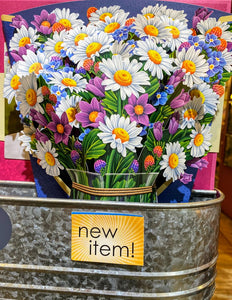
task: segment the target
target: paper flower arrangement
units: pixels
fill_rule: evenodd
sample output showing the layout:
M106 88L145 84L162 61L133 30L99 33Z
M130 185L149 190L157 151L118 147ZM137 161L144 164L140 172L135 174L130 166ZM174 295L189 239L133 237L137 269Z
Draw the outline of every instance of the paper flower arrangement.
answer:
M161 174L165 180L189 182L192 174L185 173L188 165L200 165L200 159L208 153L211 145L211 124L216 113L220 97L224 92L224 83L230 76L232 60L231 46L232 38L229 24L218 21L210 16L212 12L202 8L197 10L189 27L185 13L158 4L154 6L145 7L134 18L118 6L113 6L98 8L90 7L87 12L89 23L85 25L77 13L71 12L68 8L56 9L51 12L42 9L40 15L36 15L30 25L20 16L14 16L11 26L15 27L15 32L9 44L9 54L13 61L12 67L5 80L4 87L4 95L8 102L15 101L25 129L20 138L27 151L36 156L41 167L51 176L60 176L60 170L66 169L84 194L91 190L103 200L106 195L104 189L110 194L126 189L126 193L134 192L129 201L153 201L144 193L152 194L151 190L143 192L137 188L150 186L154 184L157 174ZM141 193L143 197L136 197Z

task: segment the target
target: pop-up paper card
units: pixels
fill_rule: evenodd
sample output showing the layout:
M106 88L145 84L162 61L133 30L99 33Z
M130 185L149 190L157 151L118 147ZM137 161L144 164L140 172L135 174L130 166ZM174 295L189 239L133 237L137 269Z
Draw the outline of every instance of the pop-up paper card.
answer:
M206 167L207 162L204 158L209 152L212 145L220 139L221 116L217 112L222 103L225 83L231 75L232 54L231 49L232 36L230 24L219 20L226 13L190 5L159 1L130 1L112 1L109 6L105 1L83 1L58 4L20 12L14 16L3 17L3 24L11 66L5 77L4 94L9 103L14 103L23 127L22 144L36 162L34 166L41 179L50 176L63 184L71 193L71 197L82 199L115 200L138 202L176 202L189 201L194 180L198 169Z

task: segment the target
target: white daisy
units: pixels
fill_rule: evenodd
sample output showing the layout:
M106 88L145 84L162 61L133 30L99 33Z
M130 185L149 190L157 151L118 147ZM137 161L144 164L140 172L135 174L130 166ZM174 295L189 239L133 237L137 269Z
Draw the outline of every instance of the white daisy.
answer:
M135 20L133 29L135 29L138 33L140 37L149 37L149 36L157 43L162 43L162 42L170 39L171 35L169 31L165 26L166 25L162 23L158 17L151 18L147 18L141 15L137 15L136 19Z
M10 41L9 46L10 46L9 51L13 51L14 50L18 51L20 47L24 47L27 45L32 45L32 44L36 47L40 44L36 43L37 35L36 36L37 31L31 27L28 28L28 29L24 26L23 26L19 29L17 29L17 31L14 35Z
M33 152L31 148L31 137L26 135L25 135L23 131L21 131L21 136L18 137L18 139L21 143L20 144L24 149L25 151L30 153L31 155Z
M187 149L190 149L191 147L191 151L190 153L192 157L201 157L205 155L205 151L208 151L211 145L210 141L212 137L212 133L210 131L211 129L209 124L205 125L204 123L203 126L197 126L196 131L194 128L191 133L190 136L192 138L188 146L187 145Z
M173 68L172 65L173 59L168 57L169 56L163 48L159 47L149 38L144 41L138 41L137 43L137 47L135 50L134 54L138 55L140 61L145 61L144 70L148 70L150 71L152 76L157 76L158 79L163 79L163 72L169 75L171 74Z
M185 17L187 16L184 12L184 10L176 10L168 8L162 11L163 15L167 16L169 19L181 21L179 22L186 24L188 23L188 19Z
M35 134L36 130L34 126L24 126L24 130L20 132L22 133L21 134L18 138L19 141L21 141L21 146L24 147L25 147L25 151L30 153L31 154L36 151L33 149L31 149L31 143L35 137Z
M202 103L202 98L198 98L194 97L192 101L191 99L186 105L176 110L180 112L180 127L181 129L194 127L196 123L204 117L204 107Z
M23 76L21 79L21 84L16 94L16 97L17 101L21 102L20 105L20 111L24 118L28 113L29 113L32 108L36 110L41 113L44 113L44 111L40 104L42 102L43 102L42 88L38 89L36 76L33 72L31 74L27 76Z
M78 112L78 104L81 100L82 99L78 96L71 96L70 98L66 99L62 99L59 105L56 110L56 113L60 118L64 111L67 115L68 116L69 124L73 127L79 127L79 123L76 119L75 116Z
M113 55L121 55L123 59L127 57L128 58L132 55L130 54L131 50L131 45L128 44L123 41L118 42L117 39L112 45L110 49L110 51L111 51Z
M79 43L80 40L84 40L86 37L91 36L95 33L97 29L96 26L91 26L90 24L87 28L86 26L78 27L74 28L67 32L65 38L64 36L64 41L62 45L66 51L68 55L74 52Z
M58 153L56 153L56 149L52 147L52 144L50 140L48 140L45 144L43 143L38 142L36 145L37 146L37 150L36 154L38 158L40 161L39 163L42 168L45 169L47 174L51 176L59 176L60 174L60 169L63 170L64 168L60 163L57 157L58 155Z
M202 99L202 103L204 106L205 115L207 113L208 113L214 116L217 110L217 105L219 102L219 97L207 83L201 83L203 84L195 85L193 87L189 93L191 97L192 100L194 96L198 98L200 97Z
M98 137L106 144L110 143L110 147L115 150L115 147L120 154L124 157L126 157L126 149L127 149L133 152L137 152L135 148L140 148L143 146L141 143L142 138L138 136L143 128L137 127L137 123L134 121L130 123L130 118L121 117L117 114L118 115L113 115L109 118L105 115L105 124L99 122L99 128L102 132L98 134Z
M101 8L90 14L92 15L89 18L89 22L92 23L96 23L100 21L105 21L105 19L107 16L111 18L116 15L119 14L119 15L125 12L123 11L125 10L120 9L120 6L114 5L115 6L103 7Z
M155 16L159 16L163 15L164 10L165 12L166 6L163 6L163 4L159 5L161 4L157 4L154 6L148 5L150 6L144 7L141 11L142 15L147 18L154 18Z
M19 61L18 70L18 74L21 78L21 76L25 76L33 72L37 75L39 75L40 72L43 68L43 64L49 63L48 62L48 61L45 57L44 53L38 51L36 55L32 50L27 50L27 54L22 56L24 60Z
M99 56L102 53L108 52L111 44L113 41L112 37L111 37L107 34L103 32L98 33L97 31L93 36L90 36L85 39L80 41L77 48L76 49L74 55L70 58L74 63L78 63L79 61L78 67L82 67L81 66L84 60L90 58L94 59L95 56Z
M207 33L214 34L218 37L218 38L223 39L228 42L231 42L232 40L232 33L229 31L226 30L231 26L226 22L222 23L221 21L217 21L216 18L209 18L205 20L201 20L197 25L197 29L200 31L201 35L199 35L200 38L204 40Z
M70 13L70 9L68 8L63 8L62 10L58 8L57 8L51 13L54 13L56 16L56 21L64 26L66 30L70 30L72 28L79 27L83 25L84 23L82 20L78 19L79 15L78 13Z
M180 178L186 168L185 164L186 158L185 152L183 146L182 148L179 142L173 142L175 143L170 143L166 144L166 154L162 156L162 160L160 162L161 170L165 168L163 175L166 179L167 182L170 178L174 181Z
M118 29L124 26L129 13L122 13L116 15L111 18L107 16L105 19L105 21L99 21L96 25L100 32L101 31L102 31L108 34L112 34Z
M64 39L67 34L66 31L61 31L59 34L56 30L54 33L52 40L50 37L45 43L44 46L44 53L47 58L49 58L53 56L62 57L61 54L61 50L64 49L63 44Z
M15 63L12 67L10 71L10 72L5 74L4 85L4 98L7 98L8 100L8 104L10 104L14 98L19 87L21 83L20 80L20 78L17 73L18 67L18 63ZM17 104L17 100L15 98L15 100Z
M120 55L112 56L112 59L103 60L99 65L100 70L107 76L107 79L103 80L102 85L104 85L106 90L110 90L115 91L120 90L121 99L124 100L129 97L133 94L137 97L139 97L139 93L144 93L145 91L142 85L150 85L148 74L145 72L140 70L142 66L142 63L140 63L134 58L131 62L128 58L123 59Z
M51 77L49 83L49 84L53 84L64 89L69 89L71 93L72 92L74 91L78 93L79 92L85 89L87 83L86 79L84 79L78 74L74 74L74 76L72 71L68 71L70 72L57 72L51 73Z
M227 72L231 72L232 70L232 52L228 52L228 49L225 49L222 53L222 57L225 59L226 63L227 64L223 67Z
M168 28L172 36L173 37L164 43L163 47L167 47L166 46L172 50L170 51L174 51L176 49L178 49L181 44L182 43L188 40L188 38L192 33L193 32L189 29L188 29L187 25L183 23L178 20L174 20L170 18L167 16L161 16L161 20L165 25L166 23L166 28Z
M180 69L185 73L183 83L189 87L191 88L194 84L199 84L203 82L204 81L200 78L203 77L207 77L207 71L209 70L209 66L203 55L200 55L201 51L200 49L196 50L195 50L194 46L191 46L187 51L184 47L181 52L177 52L177 56L175 60L175 64L176 64L175 70Z

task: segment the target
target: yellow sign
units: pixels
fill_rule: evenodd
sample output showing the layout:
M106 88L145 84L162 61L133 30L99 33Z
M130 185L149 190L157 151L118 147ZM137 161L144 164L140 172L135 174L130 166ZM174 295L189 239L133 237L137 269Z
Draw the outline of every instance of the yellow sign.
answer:
M72 240L71 259L77 261L96 262L117 264L136 265L142 266L144 262L144 216L124 214L102 213L84 213L72 212Z

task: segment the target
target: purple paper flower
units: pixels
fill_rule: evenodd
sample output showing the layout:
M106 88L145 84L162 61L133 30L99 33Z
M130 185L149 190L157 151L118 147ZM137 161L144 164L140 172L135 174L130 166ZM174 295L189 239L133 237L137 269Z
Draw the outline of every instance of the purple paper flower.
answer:
M20 29L23 26L25 26L28 30L29 26L27 22L22 16L18 15L17 15L12 19L12 23L9 25L12 27Z
M180 180L183 184L187 184L192 181L193 174L185 173L183 174L181 174L180 179Z
M179 83L183 81L183 78L185 74L182 70L183 69L175 71L171 77L170 78L167 84L169 85L173 85L174 87L175 88Z
M196 168L200 170L204 169L202 168L207 168L209 162L204 158L200 159L198 158L194 158L194 159L188 162L188 165L191 167Z
M197 29L197 24L202 20L207 20L213 12L214 11L210 11L206 8L200 8L196 10L192 20L192 25L193 29Z
M173 116L170 120L168 129L170 134L172 134L172 135L176 133L179 127L179 123L178 120L174 117Z
M17 50L12 50L10 53L13 58L15 62L22 60L23 62L24 58L23 60L23 55L26 55L27 54L27 50L30 50L34 52L35 54L36 50L37 49L33 46L35 45L28 45L28 44L23 47L19 47L19 48L18 52Z
M171 101L170 106L173 109L175 109L183 106L190 101L190 97L189 93L185 92L183 88L181 92L181 93Z
M45 10L42 10L40 15L34 15L34 21L31 22L31 24L35 26L39 33L40 32L46 35L51 33L52 31L52 26L56 21L56 16L54 13L50 14Z
M163 132L162 128L163 124L162 122L155 122L153 125L153 130L154 136L157 141L160 141L161 140L163 136Z
M139 169L139 165L138 161L134 159L129 168L130 169L131 169L136 173L137 173Z
M86 90L90 91L91 92L95 95L99 97L105 97L105 88L106 87L102 86L102 82L105 78L105 76L101 77L103 78L98 77L94 77L96 78L90 80L88 84L86 86Z
M94 170L98 173L100 174L102 169L105 168L106 164L107 163L103 160L100 159L98 160L94 163Z
M90 126L96 128L99 126L99 122L105 123L104 120L104 118L106 114L103 107L100 103L96 98L91 99L91 103L88 103L84 101L80 101L79 103L79 107L81 111L80 113L76 114L76 120L81 123L83 127L87 127Z
M46 134L42 133L38 128L35 133L35 136L36 140L40 141L38 142L46 143L49 139Z
M191 46L192 45L188 42L184 42L179 46L178 51L180 52L183 50L181 49L185 49L188 50Z
M78 159L79 161L80 155L76 150L72 150L70 154L72 160L74 164L77 162Z
M74 146L76 149L82 151L82 145L79 141L75 141Z
M39 112L34 109L31 109L30 112L30 116L32 117L32 121L34 121L40 125L43 125L41 126L46 127L48 123L45 117Z
M228 52L230 52L232 49L232 42L228 42L227 45Z
M68 118L66 112L62 112L64 113L60 116L62 117L60 119L59 116L52 112L51 114L52 120L47 126L47 128L54 132L55 143L57 144L60 142L62 142L67 145L68 143L69 136L72 130L72 126L70 125L69 124Z
M129 98L128 100L128 104L124 106L124 108L130 117L131 122L132 121L135 121L146 126L149 126L149 121L148 114L150 114L156 111L156 110L152 105L147 103L148 101L148 94L145 94L141 95L137 100L134 94L132 94Z

